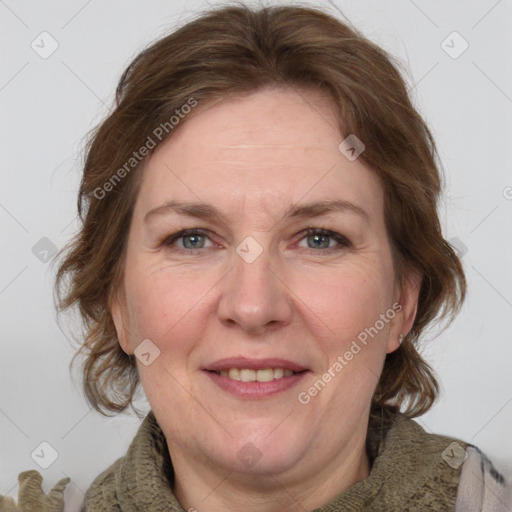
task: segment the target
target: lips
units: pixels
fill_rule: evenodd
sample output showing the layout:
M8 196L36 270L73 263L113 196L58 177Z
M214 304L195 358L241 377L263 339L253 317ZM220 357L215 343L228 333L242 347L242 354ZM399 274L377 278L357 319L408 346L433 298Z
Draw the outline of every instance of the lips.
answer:
M202 369L211 382L223 390L242 398L249 399L260 399L280 393L296 385L310 371L300 363L278 358L251 359L243 357L237 357L218 360L208 365Z

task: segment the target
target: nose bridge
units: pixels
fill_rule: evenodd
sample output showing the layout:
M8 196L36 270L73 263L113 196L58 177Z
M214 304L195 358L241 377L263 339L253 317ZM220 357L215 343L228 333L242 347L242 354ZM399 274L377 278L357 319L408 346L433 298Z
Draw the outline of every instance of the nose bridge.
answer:
M233 262L234 266L234 285L240 285L238 291L245 294L256 296L262 293L266 295L272 291L273 285L271 277L273 275L271 269L272 260L268 242L264 247L261 243L263 238L259 236L260 242L251 236L249 236L236 247L236 255Z
M268 243L263 240L263 236L259 237L259 242L254 237L248 236L236 248L236 252L233 256L233 271L229 273L219 308L219 315L223 321L234 322L244 329L248 330L257 331L272 323L289 321L291 312L291 306L286 288L276 274L278 265L272 258Z

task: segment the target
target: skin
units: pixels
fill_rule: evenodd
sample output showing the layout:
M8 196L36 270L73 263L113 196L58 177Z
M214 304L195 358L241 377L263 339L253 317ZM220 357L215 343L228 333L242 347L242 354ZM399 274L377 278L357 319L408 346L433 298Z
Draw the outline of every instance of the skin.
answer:
M322 506L350 486L368 476L371 467L365 449L370 403L387 353L398 349L400 333L407 334L413 325L418 297L418 281L408 276L401 291L397 286L383 214L383 191L378 176L359 158L351 162L337 150L342 139L330 101L318 91L268 88L246 96L226 99L206 108L197 107L146 163L129 233L123 281L111 307L120 343L129 355L145 339L150 339L161 353L148 367L138 362L140 381L153 411L165 435L176 475L173 490L184 508L213 511L276 511L309 510ZM297 386L273 396L247 400L222 391L200 370L208 363L235 355L255 358L278 357L295 361L311 370ZM398 301L403 309L305 406L296 399L299 392L307 390L345 353L361 331L371 326ZM348 200L365 210L369 219L348 210L311 218L287 219L282 216L288 206L330 199ZM211 203L227 215L223 223L212 219L200 220L170 212L143 219L148 212L171 200ZM248 235L254 238L264 251L253 263L246 263L235 250ZM315 245L314 236L303 233L307 227L324 228L346 236L352 245L345 247L329 236ZM250 441L262 456L252 467L245 467L236 454ZM181 238L169 243L169 236L187 228L201 228L210 234L191 241Z

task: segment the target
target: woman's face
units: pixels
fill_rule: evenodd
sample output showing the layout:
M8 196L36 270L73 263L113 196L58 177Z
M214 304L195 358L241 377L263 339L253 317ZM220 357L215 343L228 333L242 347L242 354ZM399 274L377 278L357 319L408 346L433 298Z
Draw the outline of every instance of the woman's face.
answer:
M379 379L386 353L399 348L398 336L411 330L418 288L408 283L401 293L396 286L391 253L383 216L383 192L378 176L359 159L350 160L337 148L343 140L330 102L318 92L278 88L222 101L206 109L193 111L174 135L159 147L146 164L129 234L123 284L112 310L121 344L126 353L135 353L142 386L168 442L171 457L240 473L295 476L334 466L341 457L359 459L363 448L371 398ZM176 235L187 228L188 236Z

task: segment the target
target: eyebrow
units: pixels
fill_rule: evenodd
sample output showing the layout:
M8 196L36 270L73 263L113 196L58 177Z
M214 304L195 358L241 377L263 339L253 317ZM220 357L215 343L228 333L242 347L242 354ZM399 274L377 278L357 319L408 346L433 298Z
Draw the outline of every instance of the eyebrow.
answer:
M282 219L295 219L316 217L337 212L347 212L355 214L363 218L367 223L371 224L369 214L361 207L351 202L344 200L322 200L305 204L297 204L289 206L283 215ZM149 211L144 218L144 223L156 216L166 215L172 213L201 219L210 220L214 219L221 223L226 223L227 216L214 206L206 203L181 202L177 201L169 201Z

